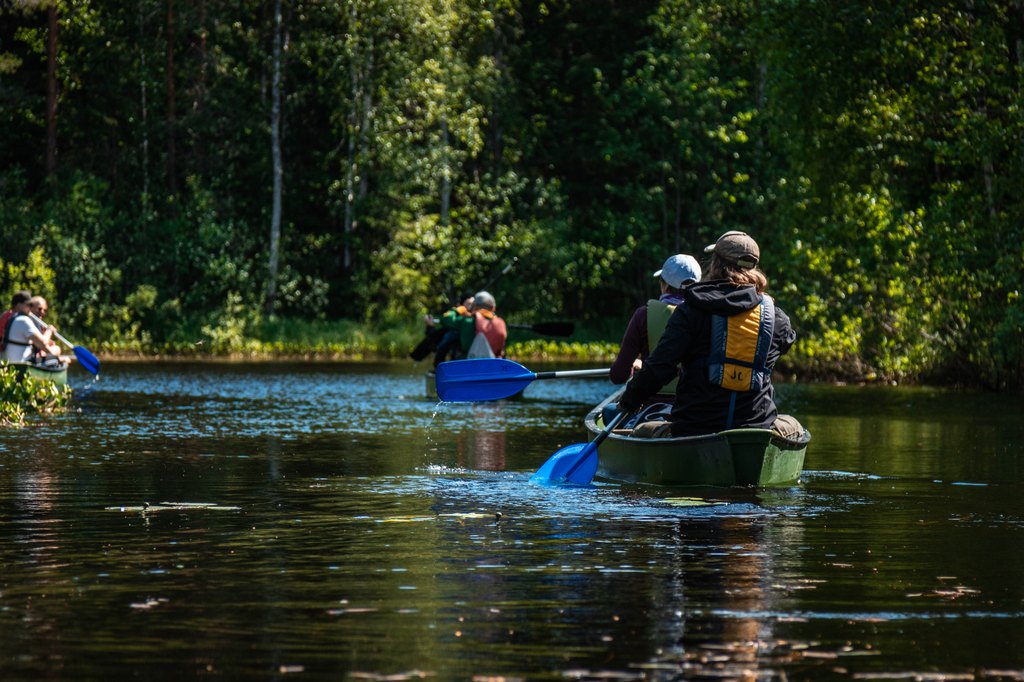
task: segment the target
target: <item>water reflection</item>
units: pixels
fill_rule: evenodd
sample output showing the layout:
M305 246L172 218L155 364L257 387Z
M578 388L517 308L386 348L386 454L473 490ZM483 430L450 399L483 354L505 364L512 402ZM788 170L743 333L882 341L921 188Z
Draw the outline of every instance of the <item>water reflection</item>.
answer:
M554 450L585 438L581 417L609 388L601 380L535 382L523 400L489 405L438 405L421 397L422 375L405 365L110 365L75 411L0 436L0 651L6 678L150 678L217 675L233 678L378 679L860 679L971 674L977 680L1024 669L1024 654L1002 642L1024 641L1024 586L1015 569L1024 563L1020 402L932 391L780 386L780 400L815 433L802 485L778 490L678 489L602 484L583 489L550 489L529 485L529 476Z

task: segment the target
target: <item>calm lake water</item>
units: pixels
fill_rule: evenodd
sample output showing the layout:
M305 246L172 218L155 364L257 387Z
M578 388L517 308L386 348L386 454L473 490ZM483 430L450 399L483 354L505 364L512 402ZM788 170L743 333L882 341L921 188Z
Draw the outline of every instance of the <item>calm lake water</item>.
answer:
M588 489L544 489L528 483L529 474L562 445L586 440L582 416L610 390L604 379L534 381L522 401L441 406L424 398L423 367L404 364L110 364L96 383L76 368L74 411L0 433L0 678L5 679L278 679L599 680L756 679L1024 679L1024 402L1018 397L887 387L779 386L781 409L798 416L813 434L802 483L782 490L666 489L599 483Z

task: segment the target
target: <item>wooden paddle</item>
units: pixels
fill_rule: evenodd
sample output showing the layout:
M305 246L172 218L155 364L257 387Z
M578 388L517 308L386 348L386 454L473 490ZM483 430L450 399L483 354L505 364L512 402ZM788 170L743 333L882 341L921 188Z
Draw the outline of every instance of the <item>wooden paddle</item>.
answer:
M100 366L100 361L88 349L71 343L54 329L53 335L73 350L80 364L85 370L94 375L98 374ZM50 327L46 323L34 314L30 312L27 314L35 321L40 324L45 328Z
M535 373L516 362L501 358L480 358L439 363L436 369L436 384L438 396L444 402L464 402L497 400L515 395L536 380L575 377L593 377L608 376L610 369L555 371Z
M627 413L619 411L593 440L585 444L571 444L560 449L549 458L529 480L533 483L548 486L563 484L582 485L589 485L596 473L598 462L598 447L611 433Z

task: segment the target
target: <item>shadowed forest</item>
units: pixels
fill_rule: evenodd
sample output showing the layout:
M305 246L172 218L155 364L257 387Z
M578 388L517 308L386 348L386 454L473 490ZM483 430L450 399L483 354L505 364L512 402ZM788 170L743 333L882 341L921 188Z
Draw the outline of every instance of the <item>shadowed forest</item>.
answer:
M672 252L696 253L727 229L743 229L759 241L770 290L801 335L784 369L801 377L937 382L1019 390L1024 376L1024 1L835 2L759 0L5 0L0 12L0 295L25 287L50 299L53 318L68 336L91 340L102 351L183 352L197 347L216 354L285 346L298 335L311 350L334 338L380 333L380 351L402 356L420 331L419 320L494 278L514 258L517 265L492 283L501 314L511 321L574 320L588 340L617 343L633 308L656 291L652 274Z

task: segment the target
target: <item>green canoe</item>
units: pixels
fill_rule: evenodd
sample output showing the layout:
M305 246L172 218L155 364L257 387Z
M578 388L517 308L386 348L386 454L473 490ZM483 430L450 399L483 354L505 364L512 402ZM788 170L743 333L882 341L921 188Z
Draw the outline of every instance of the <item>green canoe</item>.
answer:
M616 430L600 445L597 477L614 481L675 486L782 486L797 483L801 474L810 434L806 429L799 440L789 440L768 429L740 428L702 436L663 438L632 438L627 430ZM620 391L610 396L586 416L585 423L593 439L604 427L602 415L604 407L617 402Z
M10 363L18 372L23 372L37 380L49 381L59 385L63 385L67 383L67 376L68 368L67 364L55 367L48 367L40 365L33 365L18 363Z

